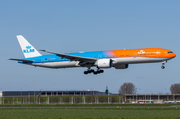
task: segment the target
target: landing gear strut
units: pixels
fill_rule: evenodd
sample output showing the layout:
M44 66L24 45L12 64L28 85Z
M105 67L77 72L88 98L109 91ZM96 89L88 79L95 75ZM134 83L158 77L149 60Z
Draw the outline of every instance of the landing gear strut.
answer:
M88 68L88 70L83 72L85 73L83 74L93 73L94 75L99 74L104 72L104 70L99 70L101 69L97 68L97 71L93 71L95 70Z
M165 63L167 63L167 61L163 61L165 62L162 62L162 64L161 68L164 69L165 69L165 65L164 67Z

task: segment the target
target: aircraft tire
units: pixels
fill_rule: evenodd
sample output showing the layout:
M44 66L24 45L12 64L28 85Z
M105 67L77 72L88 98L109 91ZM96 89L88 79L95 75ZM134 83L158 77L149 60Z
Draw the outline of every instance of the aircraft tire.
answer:
M165 69L165 66L163 66L160 68Z
M86 71L84 71L84 74L88 74L88 72Z
M93 75L97 75L97 72L96 71L92 72L95 74Z
M99 74L102 72L98 71L96 72Z
M94 71L93 69L90 70L92 74Z
M104 70L100 70L100 73L104 73Z

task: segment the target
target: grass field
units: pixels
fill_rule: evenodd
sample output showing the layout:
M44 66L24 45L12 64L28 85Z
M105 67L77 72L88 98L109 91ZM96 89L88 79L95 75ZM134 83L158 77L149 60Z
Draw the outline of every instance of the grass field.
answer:
M1 109L0 112L0 119L130 119L128 118L135 119L180 119L180 109L173 109L169 108L163 109L154 109L156 108L150 109L126 109L111 109L107 108L109 109Z
M172 103L170 104L0 104L0 107L17 107L15 106L22 107L34 107L32 106L39 107L47 106L50 107L70 107L68 106L73 107L77 107L82 106L80 107L87 106L93 107L96 106L106 106L104 107L112 106L116 106L114 107L119 106L179 106L180 108L180 103L176 103L178 104L174 103L174 104Z

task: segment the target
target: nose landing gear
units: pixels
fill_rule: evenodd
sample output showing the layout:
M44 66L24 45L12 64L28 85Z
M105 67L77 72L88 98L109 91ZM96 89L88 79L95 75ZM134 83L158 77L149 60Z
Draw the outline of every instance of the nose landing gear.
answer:
M162 69L165 69L165 66L161 66Z
M165 69L165 65L164 67L165 63L167 63L167 61L163 61L165 62L162 62L162 64L161 68L164 69Z

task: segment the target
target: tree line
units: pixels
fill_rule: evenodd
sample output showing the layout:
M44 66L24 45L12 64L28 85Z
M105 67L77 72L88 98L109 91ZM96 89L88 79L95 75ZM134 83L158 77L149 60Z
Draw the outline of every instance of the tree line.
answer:
M133 83L129 83L127 82L121 85L119 90L119 94L136 94L137 93L137 89ZM171 94L180 94L180 83L174 83L176 84L172 84L169 89L170 89Z

